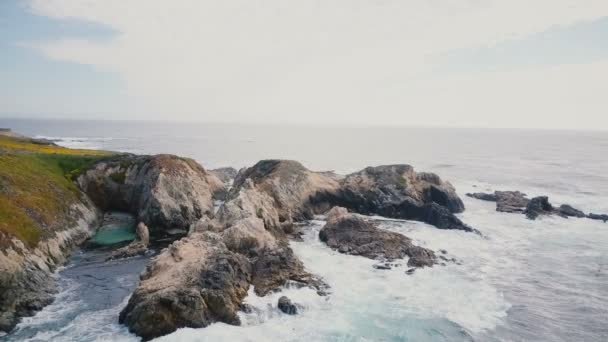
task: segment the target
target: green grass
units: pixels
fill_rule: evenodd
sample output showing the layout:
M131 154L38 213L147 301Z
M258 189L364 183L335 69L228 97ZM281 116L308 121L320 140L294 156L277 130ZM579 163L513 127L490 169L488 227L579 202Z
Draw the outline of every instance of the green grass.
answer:
M62 228L71 219L69 210L71 205L80 201L80 192L74 180L97 161L111 155L109 152L65 149L57 146L34 144L27 140L4 137L0 137L0 233L0 240L16 237L29 246L34 246L49 233Z

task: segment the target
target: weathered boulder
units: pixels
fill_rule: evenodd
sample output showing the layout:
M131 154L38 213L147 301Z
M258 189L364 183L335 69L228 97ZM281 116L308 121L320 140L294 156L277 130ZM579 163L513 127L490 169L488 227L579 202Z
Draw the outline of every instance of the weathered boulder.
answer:
M176 228L185 229L205 215L213 213L213 198L215 193L221 191L224 187L223 183L214 175L208 172L194 160L168 155L145 156L121 155L98 163L92 168L78 178L79 185L103 211L114 210L131 212L149 227L152 234Z
M416 173L410 165L385 165L387 166L370 167L358 172L348 175L341 181L338 191L334 193L323 193L324 197L315 198L319 201L324 201L337 206L345 207L355 212L366 215L377 214L382 216L403 219L423 221L442 229L458 229L468 231L475 231L453 215L464 210L464 205L449 182L442 181L437 175L430 173Z
M298 309L296 305L293 304L291 300L287 297L283 296L279 298L278 303L278 307L283 313L291 315L295 315L298 313Z
M321 230L319 234L320 239L330 247L337 250L342 253L363 256L372 259L396 259L409 256L408 266L417 267L432 266L435 262L435 256L434 252L418 246L413 245L412 240L401 234L384 230L378 228L372 223L364 220L356 215L348 213L345 208L335 207L327 214L327 223Z
M549 215L554 213L554 207L550 204L547 196L537 196L539 197L532 198L526 207L525 214L528 219L534 220L542 215Z
M559 208L556 209L557 213L561 216L566 217L573 217L582 218L586 216L584 212L575 208L570 205L566 204L562 204Z
M230 324L239 324L238 311L242 300L247 294L251 277L251 263L242 255L229 251L222 241L219 235L212 233L197 233L174 243L157 256L142 275L140 284L119 316L119 322L128 326L130 331L147 340L170 333L181 327L203 327L218 321Z
M262 160L253 166L243 170L236 177L231 193L233 197L237 196L243 186L247 186L247 179L250 179L257 191L264 193L272 199L272 205L277 211L280 222L286 222L292 220L300 220L311 219L315 213L319 213L329 208L317 209L322 203L312 203L311 198L321 194L334 193L338 188L337 176L326 172L314 172L307 169L299 162L288 160Z

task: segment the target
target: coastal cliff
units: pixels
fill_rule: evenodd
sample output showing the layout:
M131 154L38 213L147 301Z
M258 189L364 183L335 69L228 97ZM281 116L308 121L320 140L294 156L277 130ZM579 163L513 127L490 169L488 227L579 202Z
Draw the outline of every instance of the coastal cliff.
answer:
M22 316L29 316L52 301L54 288L53 272L64 263L70 252L93 234L100 213L90 200L78 188L73 181L79 174L96 162L108 156L108 152L67 149L43 141L21 137L14 134L0 136L0 331L10 331Z

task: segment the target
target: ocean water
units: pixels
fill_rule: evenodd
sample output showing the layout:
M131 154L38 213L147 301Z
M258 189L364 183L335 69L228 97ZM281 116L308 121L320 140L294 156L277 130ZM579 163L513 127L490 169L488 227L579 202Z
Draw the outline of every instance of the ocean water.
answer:
M313 170L333 170L343 173L355 171L369 165L409 163L419 170L435 172L455 185L467 208L460 218L482 232L483 236L456 231L443 231L421 223L377 218L381 227L408 235L419 245L436 250L445 249L458 262L419 270L408 276L405 265L386 270L373 269L374 260L336 253L319 242L318 231L323 225L322 218L309 222L303 241L290 243L309 271L324 277L331 286L331 295L319 298L313 291L286 286L282 292L261 298L252 293L245 300L257 309L242 316L243 325L239 327L218 323L203 329L181 329L160 341L608 341L608 223L586 219L548 217L531 222L522 215L497 213L494 204L464 197L470 191L521 190L530 195L548 195L554 204L568 203L587 212L608 213L608 133L595 132L502 130L390 127L266 126L144 122L42 121L0 119L0 127L7 126L26 135L50 138L62 146L113 150L137 153L171 153L192 157L208 168L227 166L243 167L265 158L294 158ZM101 251L85 250L77 254L66 268L57 274L61 289L55 302L33 317L24 320L6 340L55 341L133 341L138 339L117 323L117 317L147 260L143 258L106 264L94 258ZM285 294L302 306L300 315L288 316L280 313L276 307L278 297ZM99 277L94 287L86 276L97 267L117 277Z

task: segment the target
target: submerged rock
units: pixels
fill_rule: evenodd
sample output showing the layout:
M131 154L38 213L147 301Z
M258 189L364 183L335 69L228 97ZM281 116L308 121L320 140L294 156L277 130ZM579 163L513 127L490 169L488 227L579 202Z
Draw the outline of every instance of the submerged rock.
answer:
M557 210L557 211L560 216L567 217L573 217L582 218L586 216L585 213L567 204L562 204Z
M321 230L319 234L320 239L330 247L337 250L342 253L363 256L372 259L397 259L409 256L408 266L415 267L419 267L432 266L435 262L435 256L434 252L418 246L413 245L412 240L401 234L380 229L370 222L364 220L356 215L348 213L345 208L335 207L327 214L327 223Z
M296 315L298 312L297 306L293 304L291 300L287 297L283 296L279 298L278 303L278 308L284 313L291 315Z
M497 197L495 193L484 193L480 192L478 193L467 193L466 196L473 198L475 198L481 200L495 202L497 201Z
M586 216L590 219L597 220L601 220L605 222L607 222L608 220L608 215L604 214L597 214L591 213Z
M224 186L220 180L193 160L169 155L144 156L122 155L98 163L78 178L79 185L101 209L125 211L132 213L149 227L152 234L175 228L185 229L205 215L213 213L213 197L215 193L222 190Z

